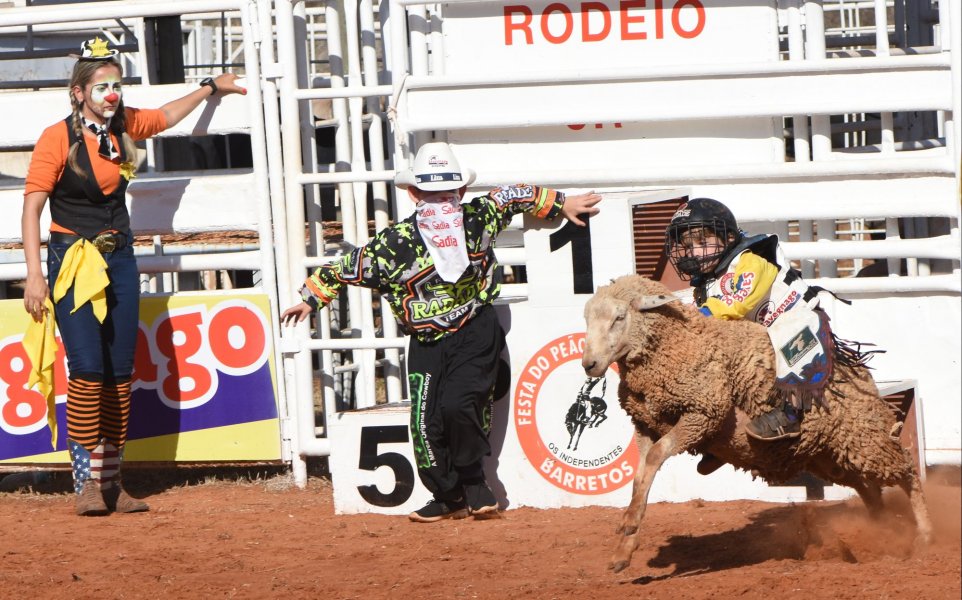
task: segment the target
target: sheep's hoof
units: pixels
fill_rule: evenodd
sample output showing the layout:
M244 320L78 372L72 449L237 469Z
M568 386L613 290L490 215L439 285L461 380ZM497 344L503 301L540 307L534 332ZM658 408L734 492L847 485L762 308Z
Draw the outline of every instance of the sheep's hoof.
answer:
M931 532L922 532L918 532L913 541L912 550L912 555L917 555L923 552L931 543Z
M622 571L629 565L629 561L625 560L620 560L618 561L613 561L609 566L614 573L618 573Z

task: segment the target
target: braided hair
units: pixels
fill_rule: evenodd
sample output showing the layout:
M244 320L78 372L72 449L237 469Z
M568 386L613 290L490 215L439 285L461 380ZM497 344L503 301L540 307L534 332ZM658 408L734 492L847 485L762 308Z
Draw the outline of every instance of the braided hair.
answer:
M83 102L78 100L73 91L76 86L83 90L98 70L106 66L114 66L123 78L123 69L121 63L113 58L105 60L78 60L73 69L68 91L72 113L71 125L76 138L82 141L84 129L82 115ZM115 114L110 120L110 132L120 139L129 161L137 161L137 148L135 143L126 131L126 117L124 105L122 99ZM77 153L80 148L80 142L76 142L70 146L67 157L67 166L79 176L85 179L87 174L81 169L77 160Z

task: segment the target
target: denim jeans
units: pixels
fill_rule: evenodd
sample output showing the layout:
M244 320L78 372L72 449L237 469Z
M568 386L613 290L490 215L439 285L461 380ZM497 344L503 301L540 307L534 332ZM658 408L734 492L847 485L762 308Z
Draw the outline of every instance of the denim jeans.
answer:
M108 382L129 380L132 375L139 320L139 275L131 244L133 236L128 233L128 244L119 250L102 255L108 266L107 272L110 283L106 289L107 313L103 323L98 322L89 301L72 315L74 306L73 285L55 306L56 321L66 352L68 370L73 377L84 376L88 379L98 379ZM48 244L47 261L49 286L52 293L69 244Z

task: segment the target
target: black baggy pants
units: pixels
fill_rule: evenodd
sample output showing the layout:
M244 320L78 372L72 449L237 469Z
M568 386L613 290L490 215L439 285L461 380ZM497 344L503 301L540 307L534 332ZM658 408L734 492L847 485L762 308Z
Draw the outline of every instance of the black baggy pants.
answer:
M461 482L482 477L481 459L490 453L488 435L494 398L493 394L501 362L499 357L505 345L505 336L493 307L485 306L460 330L436 342L426 343L412 337L408 354L408 374L411 402L411 431L416 465L423 485L439 499L454 499L461 496Z

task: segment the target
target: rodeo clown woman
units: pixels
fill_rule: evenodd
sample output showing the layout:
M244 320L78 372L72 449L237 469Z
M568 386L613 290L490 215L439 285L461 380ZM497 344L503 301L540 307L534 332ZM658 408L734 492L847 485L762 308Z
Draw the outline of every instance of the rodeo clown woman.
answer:
M695 302L704 314L722 319L748 319L766 326L775 351L776 363L776 396L771 399L773 410L758 416L747 424L746 433L757 440L772 441L799 437L802 415L821 399L824 387L830 379L835 360L847 364L864 364L873 352L861 352L860 344L839 339L831 333L827 314L819 306L820 293L831 293L817 286L809 286L787 260L775 235L747 236L739 227L731 211L722 203L710 198L695 198L682 205L673 216L666 232L666 252L679 276L693 284ZM707 455L699 465L699 472L706 474L723 464Z
M206 99L216 94L247 93L235 83L236 74L224 74L202 81L200 88L157 109L130 109L123 104L122 67L107 42L97 38L83 43L69 83L71 115L44 130L33 152L25 185L22 234L27 272L23 305L34 321L30 329L45 332L39 338L29 332L24 341L36 371L50 365L54 316L65 348L69 373L67 395L67 443L73 469L77 514L86 516L147 511L147 504L128 495L121 486L120 473L130 411L131 383L139 318L139 281L125 192L138 164L136 141L146 139L180 122ZM40 255L40 216L48 198L52 220L47 248L47 279L42 273ZM47 368L41 376L41 390L52 399L51 370Z
M476 174L460 166L449 145L434 141L419 148L411 169L398 173L395 182L415 203L415 213L376 234L371 241L335 262L316 269L300 291L303 302L282 312L284 323L303 321L311 312L332 302L344 285L358 285L379 290L410 339L407 360L414 456L420 478L434 499L408 516L412 521L424 523L473 515L478 519L497 515L499 505L484 477L482 458L491 453L488 437L494 392L505 335L491 304L500 292L499 272L493 249L494 240L516 214L524 212L550 220L562 215L575 224L585 226L579 216L596 214L601 197L594 193L566 196L561 192L532 185L504 185L462 204L461 200Z

